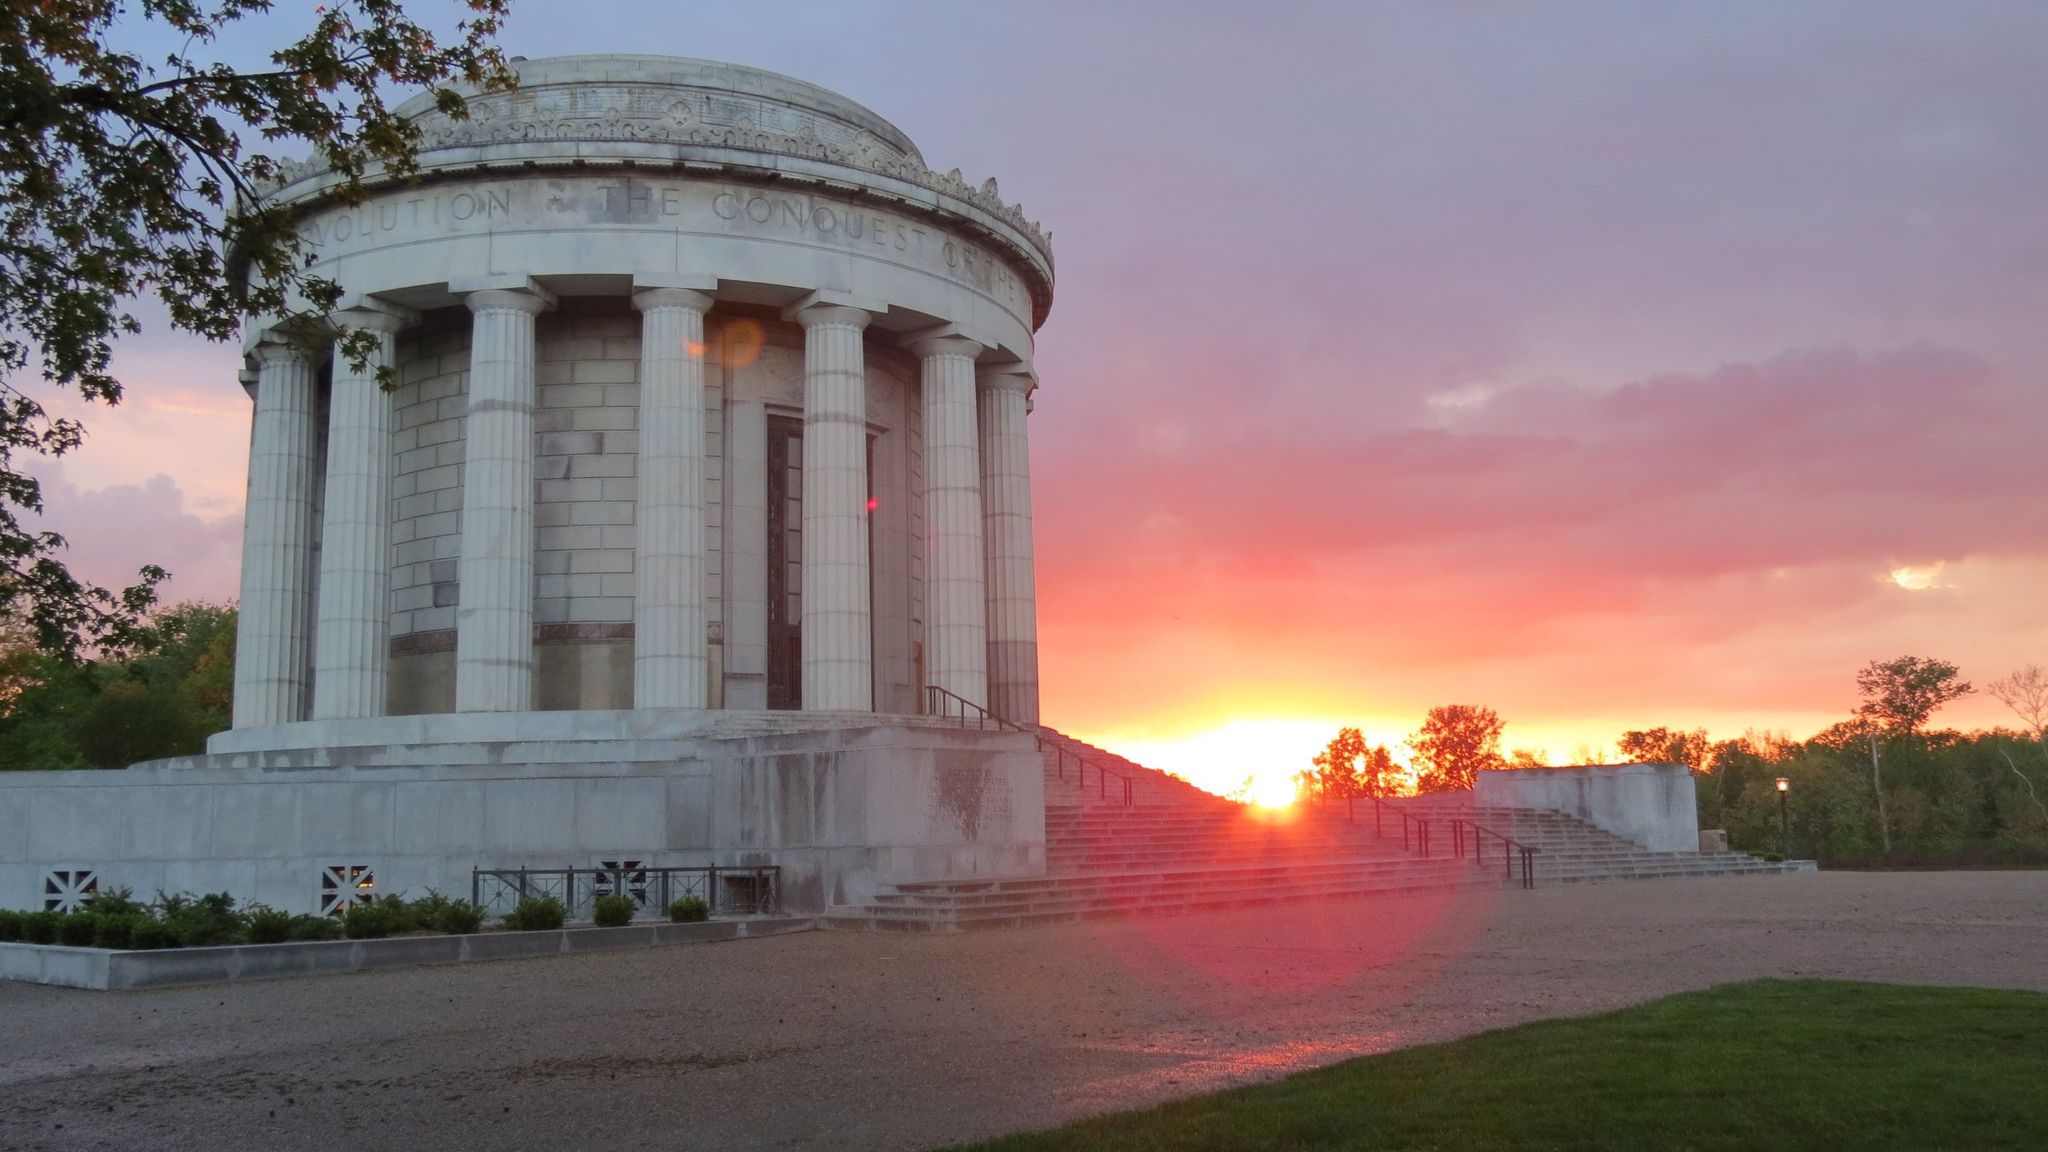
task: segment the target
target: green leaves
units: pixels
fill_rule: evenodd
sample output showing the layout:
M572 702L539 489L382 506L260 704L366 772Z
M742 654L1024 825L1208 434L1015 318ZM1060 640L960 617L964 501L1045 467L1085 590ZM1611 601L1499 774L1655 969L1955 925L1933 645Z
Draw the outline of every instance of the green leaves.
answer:
M1906 656L1887 661L1874 661L1857 673L1857 685L1864 698L1857 711L1888 733L1909 734L1918 730L1939 707L1974 691L1971 684L1960 679L1959 667L1944 660Z
M269 0L142 0L138 15L185 36L184 47L153 65L111 47L107 39L117 20L134 23L116 0L0 0L0 611L0 615L34 621L39 643L72 658L84 647L119 642L164 575L150 568L118 596L74 581L58 559L61 537L27 530L18 513L41 511L41 490L20 457L61 454L79 445L82 429L51 417L29 391L33 372L44 386L75 388L88 399L118 403L123 387L109 370L113 340L140 329L126 302L146 292L163 301L174 327L217 341L237 339L246 316L317 320L338 300L339 286L316 274L289 212L265 197L280 168L271 154L247 150L249 140L319 155L339 178L331 195L348 204L363 200L366 177L403 178L417 172L418 129L386 106L385 91L432 88L442 110L460 115L461 97L447 84L509 88L513 75L492 42L511 0L449 0L466 15L446 45L394 0L337 0L321 7L311 32L271 54L272 69L249 73L204 56L223 27L270 8ZM367 349L344 346L362 364Z

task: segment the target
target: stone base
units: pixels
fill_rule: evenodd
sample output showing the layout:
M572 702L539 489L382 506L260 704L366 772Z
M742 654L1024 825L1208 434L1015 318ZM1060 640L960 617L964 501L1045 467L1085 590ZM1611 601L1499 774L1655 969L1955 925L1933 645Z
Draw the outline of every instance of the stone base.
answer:
M97 990L117 990L337 974L357 971L513 959L743 939L815 930L818 921L812 917L778 916L685 923L643 922L615 928L568 928L550 931L522 931L137 951L0 943L0 980Z
M328 868L368 868L377 892L469 894L472 868L586 868L631 859L647 866L780 866L783 909L803 913L870 899L877 890L900 882L1037 874L1045 869L1042 763L1028 734L961 731L908 716L695 710L450 714L301 723L220 733L207 755L143 763L124 771L0 773L0 907L41 908L51 873L90 870L101 888L128 887L137 893L225 891L294 912L319 912Z

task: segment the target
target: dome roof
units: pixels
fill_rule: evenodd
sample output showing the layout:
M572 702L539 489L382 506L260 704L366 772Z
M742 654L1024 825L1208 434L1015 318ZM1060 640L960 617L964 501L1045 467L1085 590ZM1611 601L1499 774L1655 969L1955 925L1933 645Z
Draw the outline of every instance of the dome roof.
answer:
M819 140L854 150L864 144L923 165L923 158L907 135L870 109L820 86L766 70L719 61L653 55L593 54L513 60L520 87L513 91L471 95L469 104L471 119L486 121L512 114L573 117L592 111L616 112L618 119L652 115L706 127L749 127L767 133ZM427 124L448 119L436 110L431 92L421 94L401 105L398 112ZM621 106L613 105L600 94L608 91L628 93Z
M872 110L822 87L761 69L693 58L606 54L514 60L519 86L507 91L465 92L466 119L443 113L429 91L398 106L420 129L417 182L487 178L512 173L629 169L811 188L917 215L990 246L1031 286L1037 324L1050 307L1054 267L1050 236L1017 205L1004 202L993 178L971 185L958 170L933 171L906 134ZM318 154L301 162L280 161L276 181L264 194L299 211L314 211L329 203L342 181ZM374 168L363 181L373 189L395 180Z

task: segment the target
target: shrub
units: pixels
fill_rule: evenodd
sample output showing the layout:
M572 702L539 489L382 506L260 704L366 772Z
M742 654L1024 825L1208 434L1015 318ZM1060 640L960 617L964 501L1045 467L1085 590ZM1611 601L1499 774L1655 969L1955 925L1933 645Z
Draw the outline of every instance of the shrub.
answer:
M685 896L671 903L668 909L669 917L673 922L682 923L703 922L709 919L709 907L702 898L695 896Z
M341 921L333 917L304 914L289 917L286 939L290 941L318 941L340 939L344 928Z
M63 914L58 923L56 933L57 942L63 945L77 947L91 947L98 929L98 918L91 912L81 910Z
M129 947L138 950L178 948L181 942L178 932L174 927L160 920L144 919L137 922L132 929Z
M448 901L434 916L431 927L440 932L451 934L469 934L477 932L483 923L484 915L482 909L476 905L460 901Z
M134 899L130 888L118 887L99 891L89 899L87 906L91 912L104 916L138 916L147 914L146 906Z
M59 924L62 918L60 913L48 911L29 912L24 916L21 937L24 942L38 944L52 944L56 942Z
M560 901L551 897L525 899L519 902L504 921L508 928L523 931L542 931L560 929L566 919L566 910Z
M0 909L0 942L13 942L22 939L24 913L8 909Z
M424 896L408 904L409 918L412 930L427 931L439 931L438 923L449 909L464 906L465 902L454 900L429 887Z
M424 929L428 925L421 921L419 905L408 901L400 894L393 893L377 898L375 904L385 912L390 934L400 934Z
M159 895L155 906L161 921L175 931L179 945L187 947L219 946L236 942L244 933L243 917L236 910L235 901L229 893L221 892L194 897L183 895Z
M96 916L97 926L92 946L105 949L127 949L133 946L132 942L136 927L148 922L146 917L134 913L112 914L101 913Z
M290 939L290 931L294 919L290 914L261 903L253 903L245 910L246 928L246 939L253 944L268 944L281 943Z
M349 939L375 939L387 937L406 926L406 910L402 901L380 900L372 903L352 905L345 910L341 919L342 933Z
M628 925L634 917L637 907L632 897L622 894L615 894L598 897L593 904L593 920L598 927L616 927Z

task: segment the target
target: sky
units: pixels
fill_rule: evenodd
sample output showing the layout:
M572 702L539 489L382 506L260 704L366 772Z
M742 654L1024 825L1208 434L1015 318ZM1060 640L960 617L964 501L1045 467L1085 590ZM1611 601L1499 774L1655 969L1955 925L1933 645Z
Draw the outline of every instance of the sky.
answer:
M2048 387L2048 69L2048 6L2024 3L1055 3L650 3L520 0L502 41L516 55L630 50L727 59L804 77L864 103L909 132L933 167L989 177L1053 233L1059 284L1035 357L1041 381L1032 428L1044 717L1055 726L1223 789L1251 775L1294 772L1343 723L1397 743L1438 703L1486 704L1508 721L1507 742L1568 762L1610 751L1620 731L1654 725L1810 733L1852 710L1857 667L1904 653L1954 660L1979 684L2048 656ZM111 583L151 560L173 570L173 597L233 596L249 421L232 353L156 326L121 349L128 402L88 414L89 445L43 473L78 568ZM228 48L246 53L304 17L291 1ZM1980 695L1941 714L1958 727L1997 723L1999 706Z

